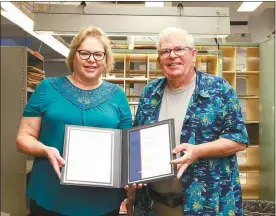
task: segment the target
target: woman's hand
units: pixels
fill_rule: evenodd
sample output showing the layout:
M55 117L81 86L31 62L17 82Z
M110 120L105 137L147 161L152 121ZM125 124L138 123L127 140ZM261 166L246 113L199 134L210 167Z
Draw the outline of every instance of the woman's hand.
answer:
M128 191L129 190L135 190L137 188L141 189L142 188L148 185L146 184L140 184L142 183L138 184L138 185L137 187L136 183L135 183L131 185L127 185L123 188Z
M65 164L65 160L61 157L59 152L57 148L45 146L44 153L45 157L46 156L53 167L59 179L61 178L61 176L60 167L61 167Z
M136 188L142 188L148 185L146 184L138 184L138 187L135 183L131 185L127 185L123 188L127 191L127 196L126 205L128 216L133 216L133 211L135 199L135 196Z

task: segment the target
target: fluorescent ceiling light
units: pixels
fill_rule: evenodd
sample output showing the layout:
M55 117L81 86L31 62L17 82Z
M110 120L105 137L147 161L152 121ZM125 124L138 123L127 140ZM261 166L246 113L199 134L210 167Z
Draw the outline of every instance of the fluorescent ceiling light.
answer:
M56 39L50 34L48 34L40 35L33 31L34 23L33 21L20 10L10 2L1 2L1 7L5 10L1 10L1 15L2 15L8 19L16 24L24 30L30 34L46 44L51 48L53 49L62 55L66 57L67 57L69 53L69 49L66 46Z
M262 2L258 2L254 1L256 2L244 2L241 4L237 10L239 12L249 12L253 11L257 8L262 4Z
M164 2L149 1L146 1L145 4L146 7L164 7Z
M210 38L225 38L229 35L223 34L225 35L191 35L195 38L200 38L202 39L207 38L205 39Z
M127 37L128 39L128 49L134 49L134 36L129 36Z

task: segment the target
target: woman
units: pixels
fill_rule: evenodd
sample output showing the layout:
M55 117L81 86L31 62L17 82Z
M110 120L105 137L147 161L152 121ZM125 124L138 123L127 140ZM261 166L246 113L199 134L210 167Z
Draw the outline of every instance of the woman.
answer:
M102 80L101 76L103 72L110 72L113 68L114 62L109 41L107 37L101 29L95 27L91 27L81 31L72 41L69 55L67 61L68 67L74 74L66 77L57 77L44 79L29 100L24 110L17 138L17 146L20 151L30 155L36 156L27 189L27 197L34 201L30 211L30 216L51 216L55 215L84 216L118 216L120 204L125 197L125 193L123 189L113 189L78 186L68 186L60 184L60 167L65 163L60 154L63 152L63 145L65 124L121 129L130 128L132 123L131 112L125 95L122 89L118 86Z

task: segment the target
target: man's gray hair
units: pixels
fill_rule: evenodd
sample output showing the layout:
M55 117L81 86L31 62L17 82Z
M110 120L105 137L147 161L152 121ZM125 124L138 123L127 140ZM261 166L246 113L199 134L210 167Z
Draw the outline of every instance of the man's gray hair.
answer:
M175 27L168 27L160 32L159 37L157 41L156 46L157 50L160 50L160 42L162 39L172 35L182 35L186 42L188 47L193 48L194 48L194 40L193 36L183 29Z

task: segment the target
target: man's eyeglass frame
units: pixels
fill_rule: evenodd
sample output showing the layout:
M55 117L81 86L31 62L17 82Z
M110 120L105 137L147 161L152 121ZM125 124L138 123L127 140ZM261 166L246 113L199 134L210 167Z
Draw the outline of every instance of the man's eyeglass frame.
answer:
M193 49L187 46L177 46L171 49L166 49L168 48L160 50L158 52L160 56L160 57L165 58L169 58L171 56L172 50L176 56L182 56L186 54L186 49L188 48L189 50L193 50ZM174 50L178 48L179 50L179 48L182 49L177 51L185 51L182 53L184 54L178 54L176 53L178 52ZM163 56L166 55L163 53L162 55L162 51L169 51L168 54L168 56ZM166 54L167 55L167 52Z

